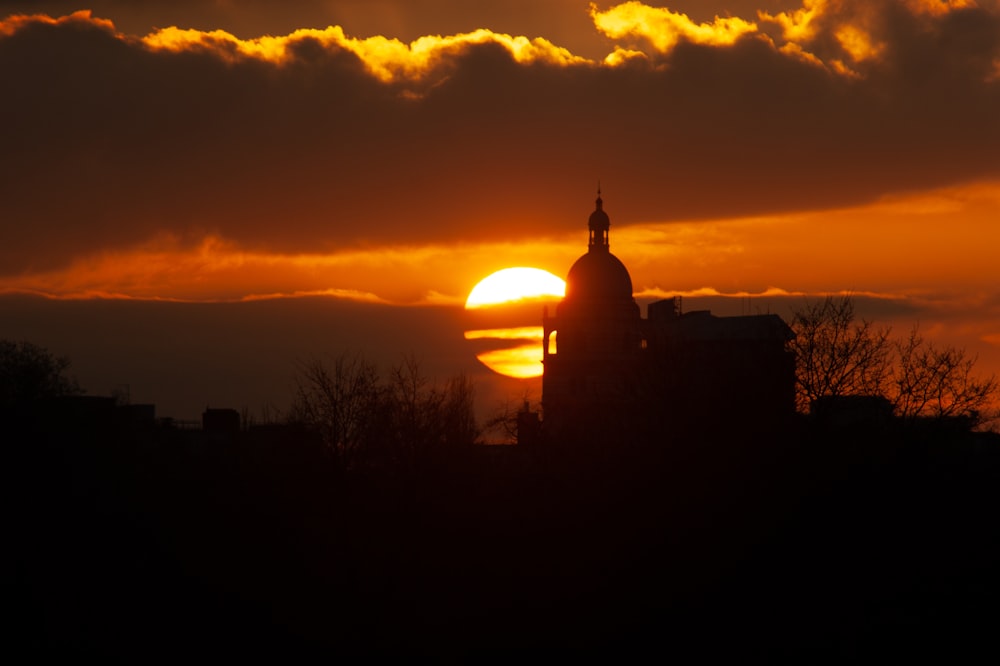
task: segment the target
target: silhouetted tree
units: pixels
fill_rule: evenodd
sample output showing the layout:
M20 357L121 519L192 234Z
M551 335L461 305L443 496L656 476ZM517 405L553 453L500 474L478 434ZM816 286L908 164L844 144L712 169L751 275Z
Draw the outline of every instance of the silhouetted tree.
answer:
M467 376L460 374L447 381L443 389L439 389L421 372L419 361L410 354L398 365L391 369L391 379L387 394L391 403L389 413L393 416L395 448L399 455L411 462L429 455L462 446L474 444L479 434L474 415L474 386Z
M377 368L358 354L344 354L327 362L314 357L301 363L295 378L295 391L288 415L288 421L304 424L317 430L327 450L339 467L348 469L357 465L362 454L370 450L378 429L382 390L379 386Z
M418 361L410 355L391 370L389 381L383 384L375 366L359 355L344 354L327 363L316 358L301 364L295 380L296 390L288 419L315 428L338 464L345 469L385 465L393 463L411 465L432 455L475 443L479 434L474 415L474 386L464 374L453 377L440 389L421 372Z
M796 396L799 409L806 412L818 398L852 395L882 396L890 401L897 416L909 420L921 417L963 417L973 426L981 425L995 417L989 410L995 403L1000 386L995 376L980 377L974 374L975 357L969 357L963 349L950 346L939 346L924 339L915 326L906 339L891 339L891 328L856 318L852 297L845 296L809 303L793 313L791 326L796 335L792 345L796 355Z
M467 375L461 373L450 378L445 385L445 398L442 406L443 442L447 449L475 444L479 438L480 433L475 416L475 389L473 381Z
M796 355L796 401L800 411L808 411L812 403L821 397L851 395L883 395L891 372L891 358L890 327L876 327L871 321L856 319L853 301L849 295L838 298L828 296L824 300L810 303L793 312L791 327L796 336L791 345Z
M406 458L412 459L434 446L443 396L428 386L429 381L420 371L418 362L414 356L406 356L400 364L392 368L388 395L391 402L394 430L393 434L398 451Z
M74 378L66 374L71 361L64 357L57 357L45 348L26 341L0 340L0 409L15 409L39 400L66 395L76 395L83 392Z
M1000 387L995 375L980 377L973 373L977 357L967 357L964 349L949 346L941 347L924 340L915 325L907 338L893 342L897 360L892 379L893 400L897 415L908 420L923 417L943 418L958 417L968 419L971 426L978 426L994 417L990 412Z

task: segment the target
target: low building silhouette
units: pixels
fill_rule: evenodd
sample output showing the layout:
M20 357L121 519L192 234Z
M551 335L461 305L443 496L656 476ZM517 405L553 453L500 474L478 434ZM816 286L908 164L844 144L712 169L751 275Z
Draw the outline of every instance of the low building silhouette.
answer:
M753 432L766 433L786 427L794 415L795 359L788 347L793 332L779 316L771 314L719 318L707 311L683 313L679 297L649 304L646 318L642 318L627 268L610 250L609 236L610 222L599 191L595 211L590 215L588 251L571 266L566 281L566 294L553 316L543 316L543 407L545 436L561 440L663 440L680 434Z
M234 438L240 431L240 423L241 421L239 412L234 409L228 408L213 408L207 407L202 415L202 430L208 436L219 438Z

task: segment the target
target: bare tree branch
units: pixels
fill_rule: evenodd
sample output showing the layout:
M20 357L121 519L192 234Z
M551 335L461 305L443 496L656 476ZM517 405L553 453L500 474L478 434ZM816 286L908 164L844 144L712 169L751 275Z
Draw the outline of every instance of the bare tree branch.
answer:
M796 335L792 345L797 357L797 406L806 412L817 399L829 396L858 395L883 396L893 404L896 415L903 419L960 417L967 420L971 427L980 426L995 418L994 410L1000 386L996 376L979 377L974 373L977 358L968 356L964 349L949 346L941 347L925 340L915 326L905 339L891 339L889 327L882 327L865 320L857 321L851 296L809 303L794 313L791 326Z
M889 343L890 327L878 327L866 320L856 321L853 302L849 295L838 299L829 296L822 301L807 304L793 314L791 326L796 335L791 345L797 356L797 375L796 398L799 409L806 412L812 403L820 397L858 394L875 395L882 394L891 373L891 347Z
M381 382L376 367L357 354L344 354L328 362L312 359L300 364L295 379L295 393L288 420L305 424L317 431L336 462L345 469L393 464L411 466L437 453L475 443L479 435L474 416L474 388L467 376L459 375L451 379L440 389L421 373L419 361L414 356L405 356L400 364L391 369L388 382Z

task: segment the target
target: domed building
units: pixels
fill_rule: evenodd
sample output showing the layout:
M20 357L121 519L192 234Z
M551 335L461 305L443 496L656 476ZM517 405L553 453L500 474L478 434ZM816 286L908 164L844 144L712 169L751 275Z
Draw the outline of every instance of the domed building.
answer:
M788 326L775 314L719 318L706 311L682 313L680 297L651 303L645 320L633 296L633 284L626 266L610 250L610 221L599 190L595 208L588 221L589 239L587 251L572 265L566 279L566 292L553 317L543 315L543 429L548 437L563 440L612 440L661 439L671 434L699 432L735 422L745 429L748 422L761 431L783 427L794 413L794 356L786 346L793 336Z
M589 241L587 252L574 263L567 276L565 297L557 307L555 318L543 317L543 402L546 431L573 436L578 426L591 431L600 420L602 427L617 429L626 426L623 421L636 399L638 365L643 345L642 322L638 304L634 301L632 280L627 268L610 250L609 237L610 221L598 191L595 210L588 219ZM578 417L581 412L589 413L585 423Z

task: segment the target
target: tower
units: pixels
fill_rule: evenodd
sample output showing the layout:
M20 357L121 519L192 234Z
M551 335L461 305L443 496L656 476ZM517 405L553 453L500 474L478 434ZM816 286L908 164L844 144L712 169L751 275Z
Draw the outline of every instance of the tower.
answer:
M574 263L566 278L566 296L557 307L555 317L543 317L543 403L546 431L560 437L583 438L600 434L603 438L613 435L630 422L631 400L643 345L639 307L633 298L631 277L625 266L610 250L609 234L610 221L598 189L595 207L588 220L589 235L587 252Z

